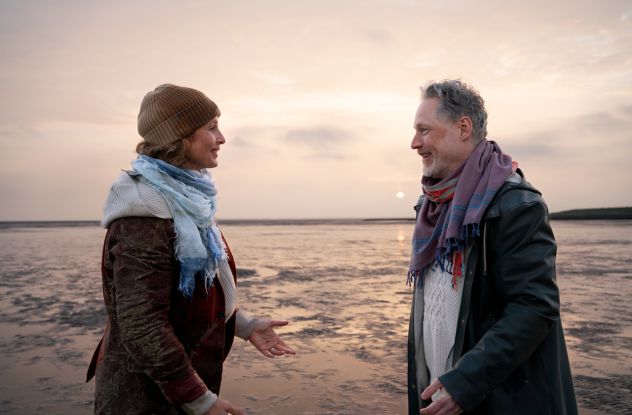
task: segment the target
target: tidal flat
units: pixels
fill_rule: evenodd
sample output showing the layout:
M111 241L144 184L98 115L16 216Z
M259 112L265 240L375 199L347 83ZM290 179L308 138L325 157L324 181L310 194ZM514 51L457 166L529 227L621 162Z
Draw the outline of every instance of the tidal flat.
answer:
M237 339L226 362L221 396L247 409L250 415L406 413L406 339L412 290L405 283L413 223L320 222L316 223L232 223L221 226L237 260L239 272L239 305L253 315L287 319L291 323L278 331L298 353L295 357L266 359L248 343ZM85 383L86 368L106 322L101 293L100 258L104 230L92 225L70 226L63 225L44 227L7 227L0 230L0 413L92 414L94 382ZM632 221L552 221L558 244L557 272L562 302L562 315L580 412L586 415L632 413Z

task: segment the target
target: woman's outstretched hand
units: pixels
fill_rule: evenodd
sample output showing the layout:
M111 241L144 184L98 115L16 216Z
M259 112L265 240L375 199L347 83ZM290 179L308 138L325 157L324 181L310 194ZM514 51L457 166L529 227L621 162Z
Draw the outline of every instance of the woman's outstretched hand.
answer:
M265 356L271 358L275 356L282 356L288 354L295 355L296 353L292 348L288 347L282 339L278 336L273 328L287 325L289 321L274 320L263 318L258 318L251 335L248 340Z
M235 415L247 415L242 409L238 407L233 405L228 401L218 398L208 411L203 415L228 415L226 414Z

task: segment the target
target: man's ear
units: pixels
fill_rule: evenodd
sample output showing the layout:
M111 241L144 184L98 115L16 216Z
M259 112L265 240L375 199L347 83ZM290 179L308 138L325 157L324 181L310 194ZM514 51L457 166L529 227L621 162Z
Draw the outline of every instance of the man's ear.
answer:
M469 116L468 118L467 116L462 116L458 121L458 126L460 135L460 139L464 141L469 138L471 138L472 132L472 121Z

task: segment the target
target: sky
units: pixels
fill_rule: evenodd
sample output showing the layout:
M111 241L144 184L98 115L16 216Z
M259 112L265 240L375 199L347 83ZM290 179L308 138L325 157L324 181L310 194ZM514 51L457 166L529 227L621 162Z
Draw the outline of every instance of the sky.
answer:
M121 170L129 169L137 142L136 118L143 95L161 83L173 83L201 90L221 108L220 128L228 140L220 152L220 166L212 170L219 190L218 219L333 218L412 217L412 207L420 194L421 159L410 147L414 115L420 99L420 87L431 81L458 78L474 86L485 99L488 113L488 135L518 162L528 180L542 192L551 212L577 208L632 206L632 21L632 4L628 1L510 1L317 0L217 1L48 1L0 0L0 220L100 220L107 192Z

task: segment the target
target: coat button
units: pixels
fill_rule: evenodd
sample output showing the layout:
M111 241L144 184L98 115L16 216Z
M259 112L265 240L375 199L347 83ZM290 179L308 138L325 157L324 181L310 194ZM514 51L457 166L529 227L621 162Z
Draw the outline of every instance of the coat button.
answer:
M220 319L224 319L225 317L225 313L221 311L217 313L217 318Z

